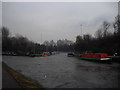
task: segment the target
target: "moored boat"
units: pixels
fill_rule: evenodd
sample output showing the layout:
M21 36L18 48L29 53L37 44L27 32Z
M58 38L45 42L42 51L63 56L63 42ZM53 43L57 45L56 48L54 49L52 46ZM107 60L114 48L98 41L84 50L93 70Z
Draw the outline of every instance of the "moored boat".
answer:
M107 53L95 53L91 54L84 54L80 55L81 60L82 59L91 60L110 60L112 58L109 58Z

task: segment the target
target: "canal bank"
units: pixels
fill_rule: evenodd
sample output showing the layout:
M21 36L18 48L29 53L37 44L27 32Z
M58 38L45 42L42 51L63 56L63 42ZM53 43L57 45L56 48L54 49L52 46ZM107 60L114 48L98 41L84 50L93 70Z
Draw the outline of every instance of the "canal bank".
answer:
M17 72L11 68L7 66L8 65L3 62L2 65L2 77L3 75L2 80L2 89L15 88L13 89L27 90L31 88L34 88L38 90L43 90L42 86L40 85L35 81L34 81L27 77Z

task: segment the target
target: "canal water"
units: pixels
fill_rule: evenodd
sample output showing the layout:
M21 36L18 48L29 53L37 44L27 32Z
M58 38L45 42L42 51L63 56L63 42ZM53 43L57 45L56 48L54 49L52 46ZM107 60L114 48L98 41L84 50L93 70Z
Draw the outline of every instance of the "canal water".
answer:
M3 62L4 62L9 66L12 68L28 77L29 77L33 80L37 81L40 84L45 88L118 88L119 78L119 68L120 64L118 63L99 63L91 61L81 60L79 58L73 57L67 57L67 54L65 53L61 53L59 54L43 57L32 57L14 56L3 56Z

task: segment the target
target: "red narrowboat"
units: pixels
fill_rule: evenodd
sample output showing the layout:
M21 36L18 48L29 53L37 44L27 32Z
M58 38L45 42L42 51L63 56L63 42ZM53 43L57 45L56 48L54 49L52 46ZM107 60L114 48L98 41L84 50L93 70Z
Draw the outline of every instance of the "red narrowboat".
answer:
M84 54L80 55L81 59L94 60L110 60L112 58L108 58L108 54L106 53L96 53L92 54Z

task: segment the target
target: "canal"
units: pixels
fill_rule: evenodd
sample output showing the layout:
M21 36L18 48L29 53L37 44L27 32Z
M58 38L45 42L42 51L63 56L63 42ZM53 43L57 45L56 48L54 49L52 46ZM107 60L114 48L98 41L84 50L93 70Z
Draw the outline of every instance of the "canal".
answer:
M28 77L29 77L33 80L37 81L40 84L45 88L116 88L120 85L118 85L119 79L119 68L120 64L118 63L113 62L111 63L99 63L91 61L81 60L79 58L73 57L67 57L67 54L65 53L61 53L59 54L43 57L33 57L15 56L3 56L2 58L5 63L12 68Z

